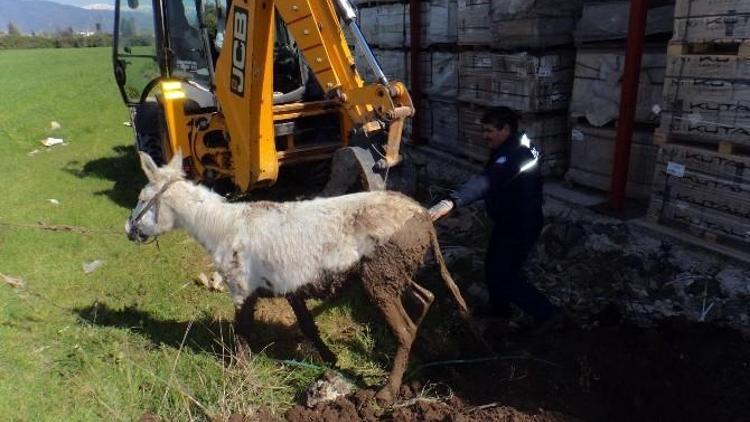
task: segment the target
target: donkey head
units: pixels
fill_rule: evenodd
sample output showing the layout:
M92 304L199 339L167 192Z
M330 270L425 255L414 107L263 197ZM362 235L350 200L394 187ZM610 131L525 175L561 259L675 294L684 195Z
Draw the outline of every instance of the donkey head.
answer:
M138 242L142 242L153 236L159 235L173 229L175 222L175 215L173 209L168 206L162 206L162 198L165 192L176 182L184 180L184 174L182 168L182 156L180 152L176 153L170 162L163 167L159 168L148 154L139 151L142 168L149 182L140 192L138 203L132 211L125 225L125 230L130 240Z

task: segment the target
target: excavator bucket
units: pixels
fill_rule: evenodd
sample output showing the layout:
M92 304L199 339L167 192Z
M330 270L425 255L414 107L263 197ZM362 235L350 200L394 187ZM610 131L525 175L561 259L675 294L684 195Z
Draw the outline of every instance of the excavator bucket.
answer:
M382 165L383 156L374 144L367 146L352 146L340 149L333 155L329 180L326 186L319 196L328 197L342 195L353 191L391 190L398 191L410 196L414 195L416 191L417 177L416 168L411 160L401 160L397 165L390 167Z

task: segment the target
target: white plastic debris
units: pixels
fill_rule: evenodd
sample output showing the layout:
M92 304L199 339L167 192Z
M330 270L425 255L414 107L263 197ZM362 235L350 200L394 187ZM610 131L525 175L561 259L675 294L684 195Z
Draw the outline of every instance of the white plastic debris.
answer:
M57 145L63 144L64 142L65 141L61 138L57 138L49 137L44 140L41 141L42 145L46 147L51 147Z
M340 397L350 394L354 389L354 385L339 374L328 370L323 376L312 384L305 393L305 403L310 409L321 403L333 401Z
M20 288L24 287L24 283L22 279L13 277L0 273L0 278L7 284L14 288Z
M128 121L124 121L126 122L123 122L123 125L127 127L132 127L132 123Z
M210 279L205 273L199 273L198 280L202 285L206 287L212 291L224 291L225 286L223 277L218 272L214 272Z
M62 127L60 123L56 121L51 121L49 127L52 130L58 130Z
M95 260L93 261L84 263L83 266L83 270L85 274L89 274L95 271L99 268L103 266L104 262L100 260Z
M48 199L48 201L52 204L57 206L61 204L60 203L59 200L55 199Z
M38 149L34 149L34 150L29 152L28 155L29 156L33 156L40 152L40 150Z

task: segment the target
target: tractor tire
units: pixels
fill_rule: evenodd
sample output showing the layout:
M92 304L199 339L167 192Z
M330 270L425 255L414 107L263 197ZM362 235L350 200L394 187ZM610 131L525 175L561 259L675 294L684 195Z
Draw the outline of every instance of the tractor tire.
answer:
M165 138L165 130L163 114L159 105L155 103L144 103L136 108L134 119L134 127L136 135L136 146L138 150L147 154L153 159L156 164L161 166L166 163Z

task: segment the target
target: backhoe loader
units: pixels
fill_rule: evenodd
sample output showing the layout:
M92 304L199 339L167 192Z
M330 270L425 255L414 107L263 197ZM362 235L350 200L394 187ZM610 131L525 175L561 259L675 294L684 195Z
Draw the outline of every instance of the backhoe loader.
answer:
M226 186L239 193L273 185L284 166L332 160L331 177L322 195L344 194L358 180L364 189L384 189L399 180L401 138L405 120L415 112L405 84L386 79L356 22L356 10L348 0L116 0L113 58L115 78L125 103L129 106L138 149L150 154L157 162L167 162L178 149L184 156L183 167L190 178L213 187ZM376 80L364 82L356 65L343 30L348 30L357 49L361 50ZM145 30L143 22L154 22Z

